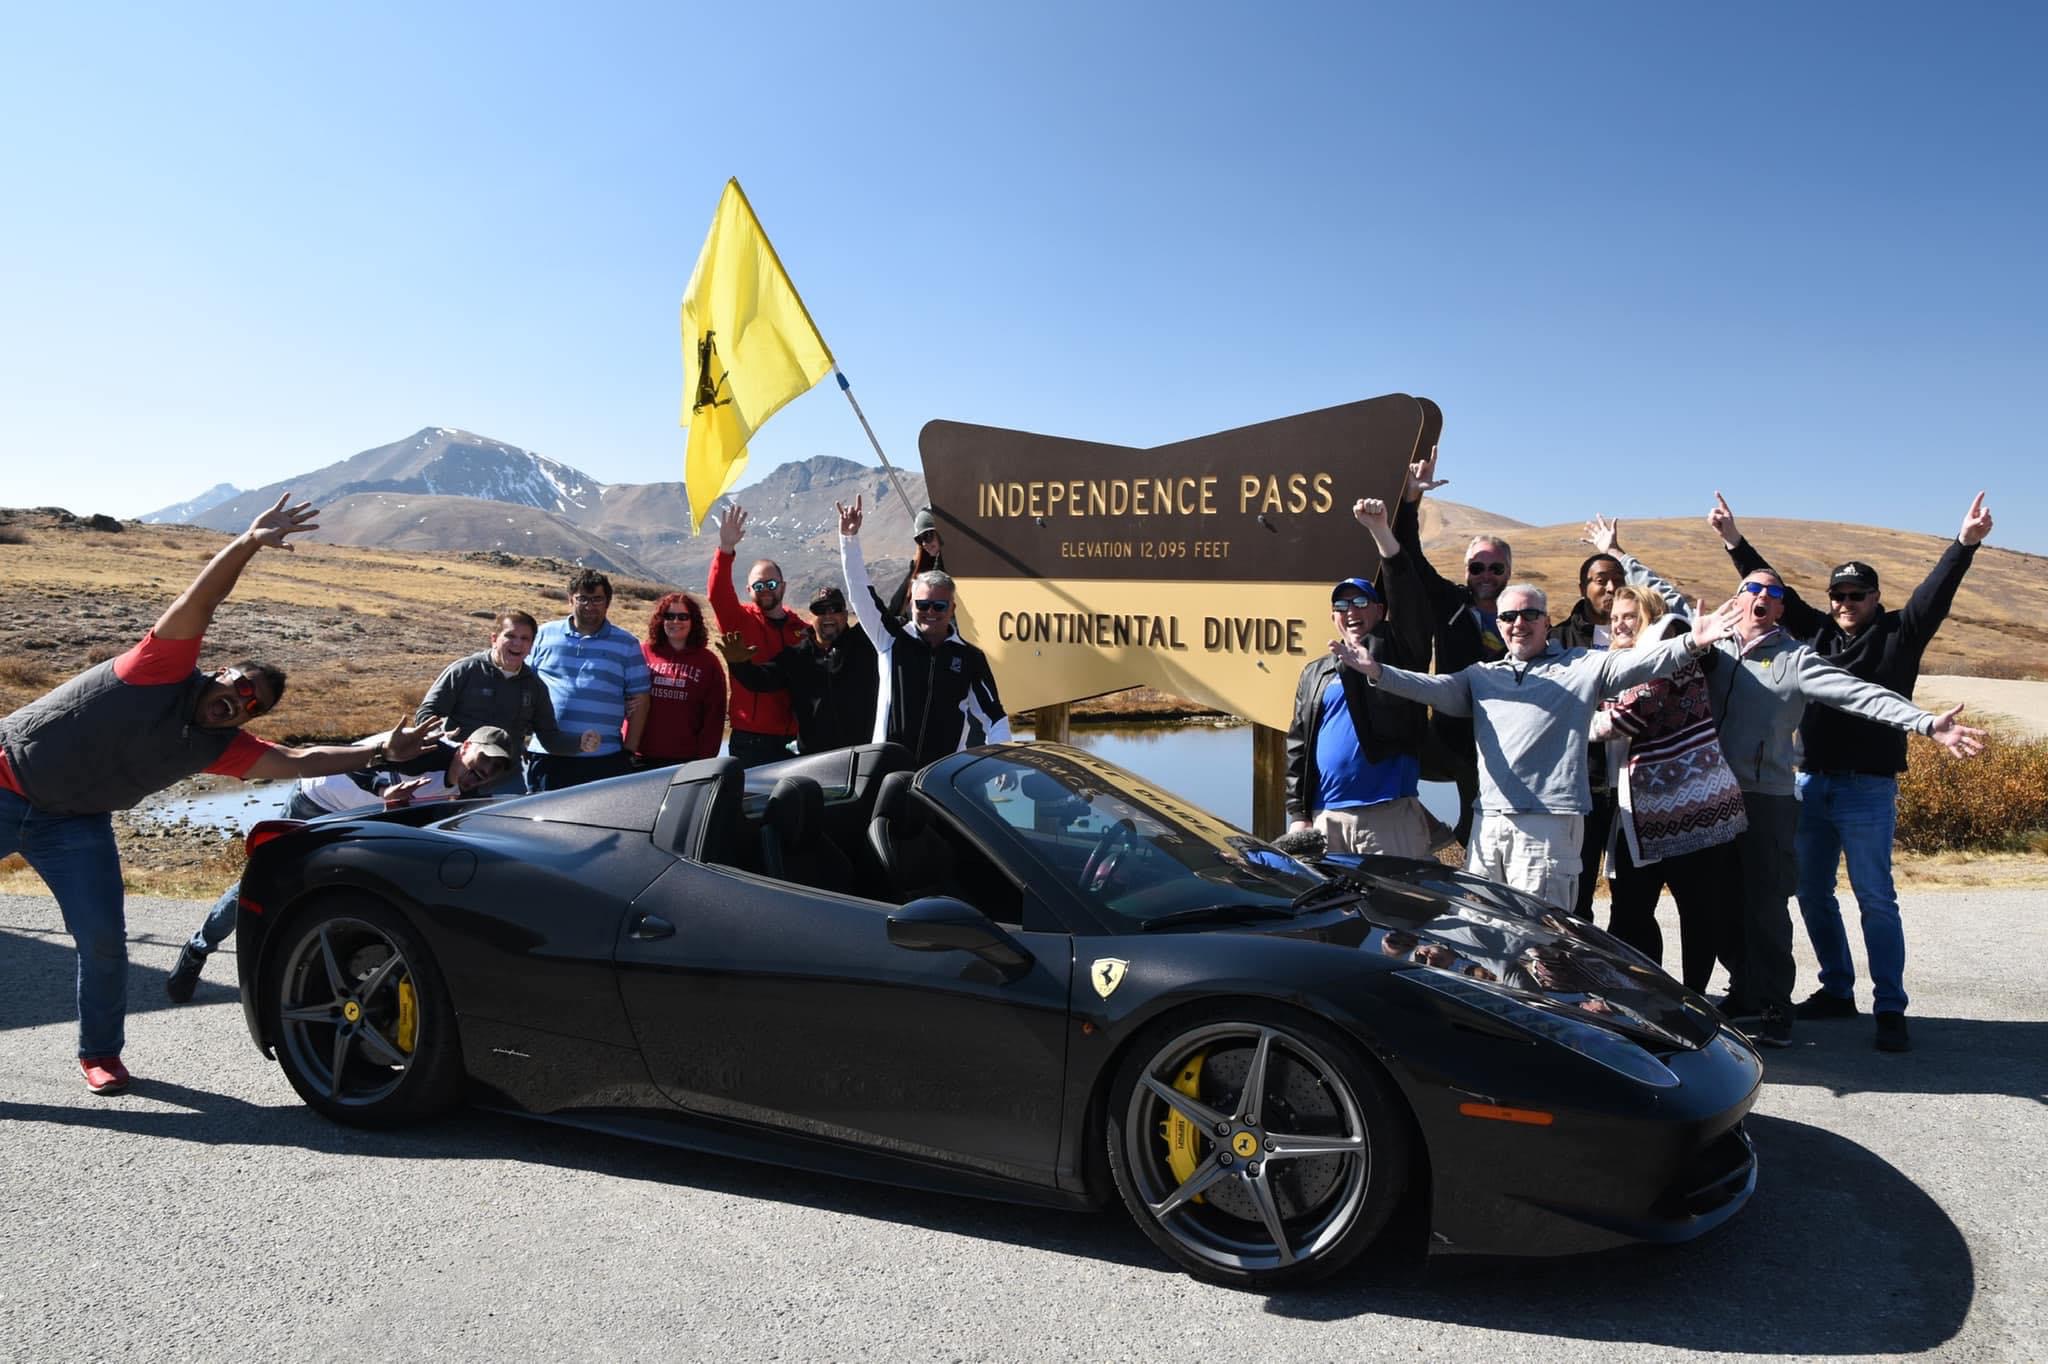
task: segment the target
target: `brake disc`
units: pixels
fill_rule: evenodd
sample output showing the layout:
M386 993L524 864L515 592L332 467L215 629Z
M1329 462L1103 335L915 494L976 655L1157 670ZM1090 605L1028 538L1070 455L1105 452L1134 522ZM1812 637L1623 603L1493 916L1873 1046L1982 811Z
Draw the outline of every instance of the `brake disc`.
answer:
M1276 1047L1269 1054L1266 1095L1262 1105L1261 1122L1267 1129L1295 1133L1334 1133L1342 1130L1339 1106L1316 1074ZM1339 1185L1344 1157L1329 1155L1266 1163L1265 1175L1282 1217L1292 1217L1319 1206ZM1244 1045L1193 1056L1176 1077L1174 1087L1216 1108L1235 1108L1250 1064L1253 1047ZM1179 1113L1170 1110L1162 1131L1168 1146L1168 1164L1178 1182L1192 1176L1208 1146L1207 1137ZM1224 1178L1195 1200L1211 1202L1219 1211L1250 1221L1261 1220L1258 1210L1242 1181Z

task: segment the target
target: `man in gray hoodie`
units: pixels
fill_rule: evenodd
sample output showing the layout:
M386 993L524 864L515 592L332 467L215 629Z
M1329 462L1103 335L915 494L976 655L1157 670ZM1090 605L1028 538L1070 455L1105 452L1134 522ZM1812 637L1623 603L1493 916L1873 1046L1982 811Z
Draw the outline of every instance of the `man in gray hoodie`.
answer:
M1696 611L1693 631L1649 648L1618 652L1561 649L1551 638L1546 596L1539 587L1517 583L1499 593L1497 618L1507 649L1506 657L1438 676L1383 666L1349 639L1330 642L1332 653L1392 695L1434 706L1440 715L1473 716L1479 763L1479 799L1467 855L1467 870L1525 891L1569 914L1576 900L1584 822L1592 803L1587 764L1587 733L1599 702L1630 687L1676 670L1686 659L1700 657L1733 632L1738 618L1733 601L1716 612Z
M1778 625L1786 604L1783 581L1770 570L1757 570L1744 578L1736 597L1741 609L1736 637L1722 641L1706 678L1723 751L1742 791L1749 827L1736 841L1742 874L1739 926L1731 926L1732 980L1722 1010L1731 1015L1758 1013L1762 1020L1758 1041L1769 1046L1789 1046L1792 1026L1791 994L1796 976L1788 902L1798 879L1795 843L1798 820L1793 738L1809 700L1895 728L1930 736L1953 756L1968 757L1981 751L1984 731L1960 724L1961 705L1940 716L1921 709L1895 692L1851 674L1790 637Z

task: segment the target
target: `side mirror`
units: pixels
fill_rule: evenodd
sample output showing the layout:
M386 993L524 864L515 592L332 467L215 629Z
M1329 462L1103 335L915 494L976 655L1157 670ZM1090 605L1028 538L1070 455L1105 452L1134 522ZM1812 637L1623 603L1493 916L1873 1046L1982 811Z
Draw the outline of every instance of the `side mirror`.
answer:
M916 951L967 951L994 966L1009 981L1027 974L1034 962L1030 954L1006 931L972 906L951 897L937 896L917 899L888 916L888 940L895 946Z

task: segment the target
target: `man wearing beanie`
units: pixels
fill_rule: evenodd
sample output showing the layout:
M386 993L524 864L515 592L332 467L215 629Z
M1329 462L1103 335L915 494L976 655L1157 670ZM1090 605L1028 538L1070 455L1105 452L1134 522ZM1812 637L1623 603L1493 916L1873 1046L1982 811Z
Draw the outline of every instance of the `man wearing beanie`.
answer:
M1890 1053L1910 1050L1903 976L1905 944L1892 872L1898 774L1908 766L1904 732L1833 708L1808 708L1799 729L1804 754L1796 780L1799 803L1796 834L1797 896L1807 933L1820 964L1819 987L1794 1010L1801 1020L1855 1017L1854 968L1835 890L1837 868L1845 858L1858 909L1874 992L1875 1046ZM1876 569L1860 560L1842 563L1828 574L1829 609L1814 608L1785 586L1781 626L1790 637L1807 641L1819 656L1859 677L1911 698L1925 650L1947 615L1976 551L1993 526L1981 491L1962 519L1960 531L1903 608L1884 609ZM1726 500L1718 492L1709 519L1740 573L1773 572L1764 557L1742 536Z

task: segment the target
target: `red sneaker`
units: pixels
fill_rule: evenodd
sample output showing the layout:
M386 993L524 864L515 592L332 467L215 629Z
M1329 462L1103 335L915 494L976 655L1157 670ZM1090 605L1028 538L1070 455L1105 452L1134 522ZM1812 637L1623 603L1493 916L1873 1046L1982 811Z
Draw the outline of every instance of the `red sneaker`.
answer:
M127 1090L131 1077L129 1072L118 1056L79 1058L79 1064L85 1083L94 1094L110 1095L119 1094Z

